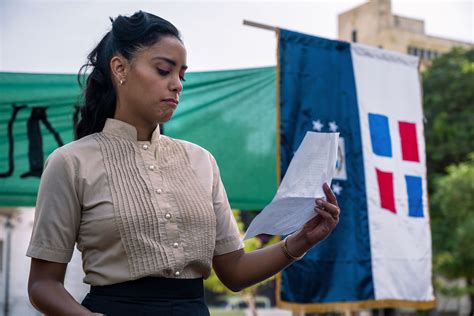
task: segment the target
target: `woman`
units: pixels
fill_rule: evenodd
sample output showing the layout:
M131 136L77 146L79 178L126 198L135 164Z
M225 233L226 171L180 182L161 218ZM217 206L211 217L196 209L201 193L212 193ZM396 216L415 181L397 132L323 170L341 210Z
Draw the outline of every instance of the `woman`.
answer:
M78 140L59 148L49 156L41 181L37 202L34 228L27 255L32 258L28 289L31 302L38 310L49 315L92 315L96 313L111 315L209 315L203 295L203 278L208 277L212 266L223 283L234 292L263 280L280 271L326 237L338 223L339 213L336 200L328 185L323 186L328 201L318 200L314 210L319 214L298 231L280 243L245 254L236 223L231 211L215 160L206 150L194 144L160 135L159 124L169 121L178 104L186 69L186 51L177 29L169 22L151 14L140 11L129 17L120 16L113 21L112 30L108 32L88 57L92 71L88 77L81 119L77 127ZM82 254L85 282L91 285L91 290L82 303L76 302L63 286L66 268L76 243Z

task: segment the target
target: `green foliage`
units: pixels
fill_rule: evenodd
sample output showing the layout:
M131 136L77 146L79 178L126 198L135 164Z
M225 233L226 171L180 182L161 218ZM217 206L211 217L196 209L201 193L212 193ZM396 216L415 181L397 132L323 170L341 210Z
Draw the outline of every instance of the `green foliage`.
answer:
M444 174L447 166L453 163L459 163L466 160L468 154L474 150L474 93L474 48L468 50L460 48L455 48L450 52L436 59L433 64L423 75L424 109L424 113L427 120L425 127L428 172L430 180L437 176ZM430 185L430 190L434 189Z
M447 174L438 178L436 182L435 192L432 196L432 219L434 258L434 267L437 272L446 277L451 279L466 278L471 285L474 278L474 235L474 153L470 153L468 161L447 167ZM456 295L474 293L474 289L470 286L465 288L454 287L441 289L445 294Z
M450 297L455 297L459 298L465 295L474 295L474 286L470 286L468 285L464 287L460 286L446 286L446 284L438 280L435 284L435 288L437 288L442 295Z
M468 49L457 48L434 61L433 65L423 74L424 112L426 118L425 131L428 174L428 188L431 194L430 207L433 242L433 265L436 275L451 279L466 279L467 286L450 286L435 277L435 287L442 294L459 297L468 293L471 303L471 313L474 312L474 152L474 84L474 48Z

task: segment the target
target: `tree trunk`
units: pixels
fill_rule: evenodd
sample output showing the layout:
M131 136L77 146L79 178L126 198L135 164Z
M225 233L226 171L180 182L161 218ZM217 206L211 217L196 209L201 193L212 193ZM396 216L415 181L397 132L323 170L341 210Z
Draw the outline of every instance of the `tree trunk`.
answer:
M467 283L469 291L470 306L470 310L469 315L474 315L474 279L467 278Z
M252 316L258 316L256 306L256 291L254 288L247 293L244 296L249 308L250 312Z

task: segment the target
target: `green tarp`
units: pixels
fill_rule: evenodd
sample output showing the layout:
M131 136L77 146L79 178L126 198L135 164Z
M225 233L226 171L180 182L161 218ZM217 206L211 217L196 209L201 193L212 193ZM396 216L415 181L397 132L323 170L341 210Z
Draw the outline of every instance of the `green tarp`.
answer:
M188 73L178 109L171 121L165 124L165 134L196 143L209 150L216 157L232 208L248 210L257 210L263 208L272 198L276 190L276 121L275 98L276 71L275 67L223 71ZM73 141L73 127L75 107L78 103L80 92L75 75L0 73L0 206L34 206L41 172L46 158L54 149L62 144Z

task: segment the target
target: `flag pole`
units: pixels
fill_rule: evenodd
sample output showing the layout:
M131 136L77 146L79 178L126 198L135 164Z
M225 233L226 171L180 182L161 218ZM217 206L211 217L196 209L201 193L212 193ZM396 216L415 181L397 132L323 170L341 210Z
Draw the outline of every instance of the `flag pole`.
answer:
M249 26L250 26L262 29L273 31L277 31L278 29L277 27L264 24L247 20L243 20L243 24Z
M280 120L281 116L280 111L280 28L260 23L247 20L243 20L243 24L249 26L271 31L275 32L277 37L276 66L276 159L276 178L277 188L280 184L281 178L281 152L280 137L281 139L280 130ZM281 272L276 274L275 287L275 295L277 303L277 306L281 308L281 299L280 295L281 285ZM293 310L292 313L293 316L303 316L307 314L303 311L299 311L297 312Z

